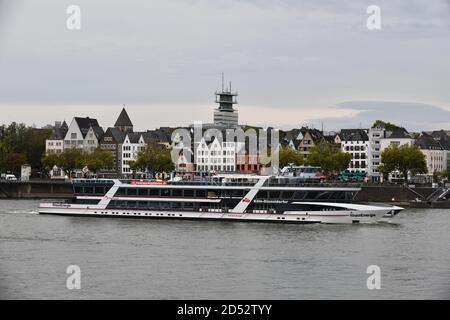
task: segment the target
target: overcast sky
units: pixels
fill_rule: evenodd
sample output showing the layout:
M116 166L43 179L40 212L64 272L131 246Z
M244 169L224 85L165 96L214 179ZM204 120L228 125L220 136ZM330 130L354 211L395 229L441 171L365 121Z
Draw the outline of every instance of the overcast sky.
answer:
M238 92L240 123L287 128L307 124L327 129L366 127L379 118L399 123L411 130L439 128L450 129L450 0L329 1L271 0L46 0L0 0L0 123L16 121L39 126L76 116L97 117L103 127L112 126L124 103L138 130L165 126L187 125L197 120L212 122L215 90L221 88L221 72ZM367 8L371 3L381 7L381 30L371 31L366 28ZM73 4L81 7L81 30L66 29L67 7Z

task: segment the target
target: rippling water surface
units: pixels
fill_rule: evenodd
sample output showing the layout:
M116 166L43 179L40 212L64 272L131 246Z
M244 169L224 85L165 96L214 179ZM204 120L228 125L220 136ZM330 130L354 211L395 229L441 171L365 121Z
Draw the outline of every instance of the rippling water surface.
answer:
M390 222L373 225L289 225L203 221L182 221L44 216L36 214L38 201L0 200L0 298L7 299L122 299L382 299L450 299L450 210L406 210ZM66 289L66 267L77 264L81 269L81 290ZM366 270L369 265L378 265L381 269L381 290L368 290L366 284L367 276Z

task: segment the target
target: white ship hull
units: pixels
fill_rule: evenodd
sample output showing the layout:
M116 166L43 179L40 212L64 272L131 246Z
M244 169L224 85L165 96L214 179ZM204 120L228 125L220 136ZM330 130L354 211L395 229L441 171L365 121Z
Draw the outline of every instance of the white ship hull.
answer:
M385 214L389 214L395 207L380 207L364 205L352 205L351 210L325 211L290 211L283 214L263 213L246 213L182 211L144 210L127 210L94 208L85 205L67 204L43 203L39 207L39 214L65 215L74 216L109 217L164 219L210 220L224 220L254 222L290 223L307 224L315 223L334 224L371 223L377 223ZM336 205L331 202L330 205Z

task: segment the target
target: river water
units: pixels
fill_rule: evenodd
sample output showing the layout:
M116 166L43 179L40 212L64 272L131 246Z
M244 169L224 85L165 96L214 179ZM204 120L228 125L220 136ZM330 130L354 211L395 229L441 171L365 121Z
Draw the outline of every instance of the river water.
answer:
M96 218L53 216L39 216L36 212L39 201L19 200L0 200L0 298L9 299L251 299L450 299L450 210L407 209L390 222L373 225L290 225L230 222ZM69 290L66 286L66 270L69 265L78 265L81 271L81 290ZM381 289L368 290L366 282L369 276L366 272L369 265L378 265L381 271Z

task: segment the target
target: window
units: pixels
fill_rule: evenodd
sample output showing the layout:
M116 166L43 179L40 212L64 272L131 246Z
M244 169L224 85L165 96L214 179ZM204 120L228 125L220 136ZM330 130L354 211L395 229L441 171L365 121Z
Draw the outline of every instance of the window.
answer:
M127 195L130 196L136 196L137 194L137 189L128 188L127 191Z
M182 197L182 190L180 189L173 189L172 192L172 196L175 197Z
M148 196L148 189L142 188L140 189L138 189L138 195L141 196Z
M71 139L75 139L76 141L77 137L77 134L75 133L71 133Z

